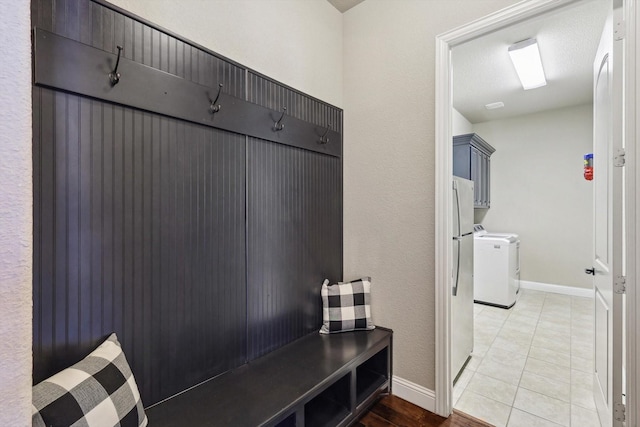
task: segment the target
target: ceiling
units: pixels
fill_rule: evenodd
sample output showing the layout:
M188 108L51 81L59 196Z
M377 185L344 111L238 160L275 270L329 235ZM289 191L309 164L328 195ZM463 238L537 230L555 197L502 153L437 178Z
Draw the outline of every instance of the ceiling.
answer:
M364 1L365 0L328 0L333 6L341 12L343 13Z
M607 1L592 0L577 3L548 14L508 27L458 46L452 48L453 78L453 106L472 123L476 123L587 103L592 101L592 84L593 62L607 13ZM511 44L529 38L537 38L548 85L540 88L524 91L507 53L508 48ZM483 106L494 102L504 102L504 108L488 110Z

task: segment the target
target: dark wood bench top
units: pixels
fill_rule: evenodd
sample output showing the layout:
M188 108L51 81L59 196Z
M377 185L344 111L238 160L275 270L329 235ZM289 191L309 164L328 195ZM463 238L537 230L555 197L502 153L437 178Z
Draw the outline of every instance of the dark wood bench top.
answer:
M150 427L215 426L253 427L276 422L313 397L328 384L339 378L364 360L363 355L383 348L389 344L392 332L381 327L370 331L360 331L326 335L313 333L236 369L203 383L146 410Z

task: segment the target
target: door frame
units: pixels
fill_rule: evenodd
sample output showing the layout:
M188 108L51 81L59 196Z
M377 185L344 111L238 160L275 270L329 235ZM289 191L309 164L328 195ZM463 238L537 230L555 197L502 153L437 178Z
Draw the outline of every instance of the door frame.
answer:
M626 157L625 176L624 180L625 190L625 203L624 212L626 220L626 229L624 233L626 240L626 301L627 309L625 314L626 332L625 342L626 354L626 383L627 405L626 412L627 426L636 427L640 425L639 413L640 409L640 340L637 336L640 331L640 293L637 288L637 284L640 279L640 198L635 194L640 187L640 172L637 167L640 163L640 150L637 143L640 139L640 79L637 63L640 58L640 44L637 40L640 36L640 9L635 1L624 0L623 15L625 21L624 72L623 92L625 93L625 101L623 106L625 118L624 134Z
M435 146L436 162L435 179L436 212L435 243L436 254L435 261L435 333L436 337L435 360L435 412L442 416L449 416L453 410L451 367L451 278L452 222L450 216L452 205L451 187L452 169L452 121L453 93L451 48L497 30L581 0L532 0L527 2L521 2L463 26L436 36L436 79ZM631 120L625 120L625 147L626 151L625 182L626 251L627 305L635 309L626 310L626 348L627 426L637 426L636 412L640 407L640 397L638 393L640 358L640 340L636 340L636 331L640 331L640 315L635 315L640 309L640 292L636 292L633 285L640 276L640 263L636 262L636 254L640 255L640 237L636 233L636 228L640 233L640 198L635 197L635 190L640 187L640 173L636 173L636 165L640 163L640 150L636 150L635 138L640 138L640 127L635 126L640 120L640 77L636 75L636 58L640 58L640 43L635 43L639 33L637 25L640 20L640 11L633 0L613 0L614 4L623 2L625 41L624 60L626 77L624 83L625 102L624 106L625 114Z

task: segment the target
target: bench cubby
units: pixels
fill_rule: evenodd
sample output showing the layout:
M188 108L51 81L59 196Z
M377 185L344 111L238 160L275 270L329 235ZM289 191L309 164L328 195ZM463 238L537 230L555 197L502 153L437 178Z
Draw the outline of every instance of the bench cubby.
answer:
M384 348L356 368L356 404L360 405L366 402L369 397L379 388L385 384L389 379L389 355L385 348Z
M351 372L336 381L322 392L307 403L304 407L304 413L305 427L328 427L342 425L345 420L350 416L351 410L350 394Z

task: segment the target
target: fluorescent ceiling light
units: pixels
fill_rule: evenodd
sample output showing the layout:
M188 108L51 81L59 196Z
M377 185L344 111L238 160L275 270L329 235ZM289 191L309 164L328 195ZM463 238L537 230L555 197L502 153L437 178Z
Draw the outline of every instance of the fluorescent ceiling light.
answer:
M508 51L524 90L534 89L546 85L546 81L541 61L538 45L536 39L528 39L514 44L509 47Z

